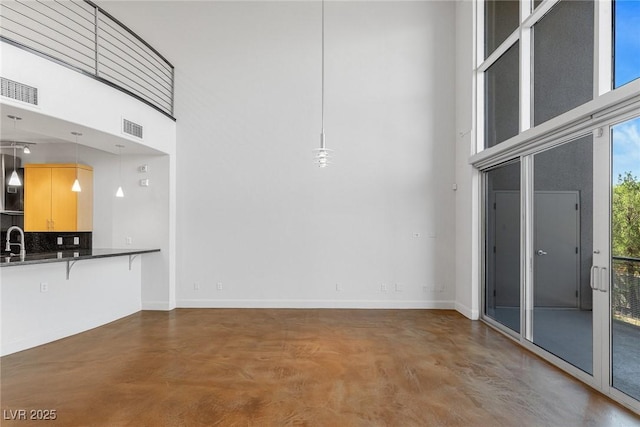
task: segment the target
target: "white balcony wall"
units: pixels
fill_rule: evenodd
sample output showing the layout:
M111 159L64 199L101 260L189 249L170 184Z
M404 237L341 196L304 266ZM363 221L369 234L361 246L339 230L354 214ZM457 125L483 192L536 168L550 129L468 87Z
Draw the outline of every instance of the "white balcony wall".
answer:
M173 154L175 150L176 123L163 114L132 97L103 83L47 59L6 43L0 43L0 75L5 78L38 88L39 106L33 106L2 97L2 103L15 106L54 118L77 124L119 137L128 138L135 142L166 154ZM144 137L142 141L122 133L122 117L144 126ZM24 130L34 125L24 120L20 125Z

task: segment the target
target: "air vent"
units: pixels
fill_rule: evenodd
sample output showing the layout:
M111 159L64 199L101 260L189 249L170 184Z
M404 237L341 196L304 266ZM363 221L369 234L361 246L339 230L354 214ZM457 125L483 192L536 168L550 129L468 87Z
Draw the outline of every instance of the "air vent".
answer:
M143 126L130 121L126 119L123 119L123 132L129 135L131 135L141 139L143 138Z
M1 83L1 95L5 97L34 105L38 105L38 89L15 81L0 77Z

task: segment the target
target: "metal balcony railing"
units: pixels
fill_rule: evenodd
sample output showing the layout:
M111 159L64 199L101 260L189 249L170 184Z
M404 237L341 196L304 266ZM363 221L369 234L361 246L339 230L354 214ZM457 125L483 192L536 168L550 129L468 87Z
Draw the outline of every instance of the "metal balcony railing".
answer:
M174 68L164 57L131 30L90 1L80 1L2 0L0 7L0 39L72 68L119 89L131 95L173 118Z
M636 324L640 326L640 258L618 257L614 256L612 260L613 280L611 300L613 314L617 319Z

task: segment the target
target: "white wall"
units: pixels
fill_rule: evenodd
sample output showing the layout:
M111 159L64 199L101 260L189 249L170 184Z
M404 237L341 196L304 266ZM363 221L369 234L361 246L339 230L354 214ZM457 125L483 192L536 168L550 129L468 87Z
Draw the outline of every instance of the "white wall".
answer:
M468 163L475 137L473 94L474 88L474 35L473 2L461 0L456 2L456 44L455 48L456 60L456 145L456 180L458 187L456 194L456 218L455 222L456 234L455 246L456 296L456 309L470 319L477 319L479 315L479 257L477 237L478 187L479 176Z
M79 261L71 268L70 279L66 281L66 262L2 268L0 308L2 314L0 355L5 355L43 344L96 327L141 310L141 264L140 257L134 260L130 272L128 256ZM47 283L49 289L45 292L41 292L41 283Z
M199 61L182 63L177 79L178 149L178 305L192 307L244 306L249 307L413 307L453 308L454 294L454 169L453 83L454 63L453 3L393 3L331 2L326 5L326 107L325 126L328 147L336 150L334 164L324 171L312 166L311 150L319 144L320 118L320 3L256 3L244 4L192 3L180 11L207 18L207 25L177 17L176 21L202 29L195 36L208 44L195 44L190 51ZM390 291L381 292L382 283Z
M326 2L326 129L328 147L336 150L334 165L323 171L312 165L312 150L318 146L320 129L320 2L108 2L102 5L156 47L176 65L176 108L178 143L177 302L179 306L402 307L453 307L455 294L454 169L455 136L454 95L455 2ZM381 293L382 283L390 289Z

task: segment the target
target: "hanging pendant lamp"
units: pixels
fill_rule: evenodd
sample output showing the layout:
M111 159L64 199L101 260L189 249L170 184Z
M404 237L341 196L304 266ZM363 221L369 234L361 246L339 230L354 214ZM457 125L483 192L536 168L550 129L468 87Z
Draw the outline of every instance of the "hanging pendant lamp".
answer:
M75 160L76 166L75 175L76 173L75 179L72 186L71 191L76 192L82 192L81 187L78 178L78 136L82 136L82 133L76 132L75 131L70 133L75 136Z
M21 186L22 183L16 170L16 144L15 142L12 144L13 148L13 170L8 181L8 185L13 186ZM18 120L21 120L21 118L13 115L6 116L14 121L14 134L16 130L16 124Z
M14 144L13 150L14 154L13 158L13 171L8 182L8 185L13 186L21 186L22 184L18 175L15 167L16 163L16 148Z
M119 185L116 192L115 196L118 198L123 198L124 194L121 183L122 183L121 164L121 149L125 147L124 145L117 144L116 147L118 147L119 167Z
M324 37L324 0L322 0L322 67L321 65L322 71L321 106L321 125L320 144L320 148L314 150L316 153L314 162L321 168L325 168L331 163L330 160L332 150L326 148L324 128L324 105L325 65L324 67L325 59L324 46L325 42Z

